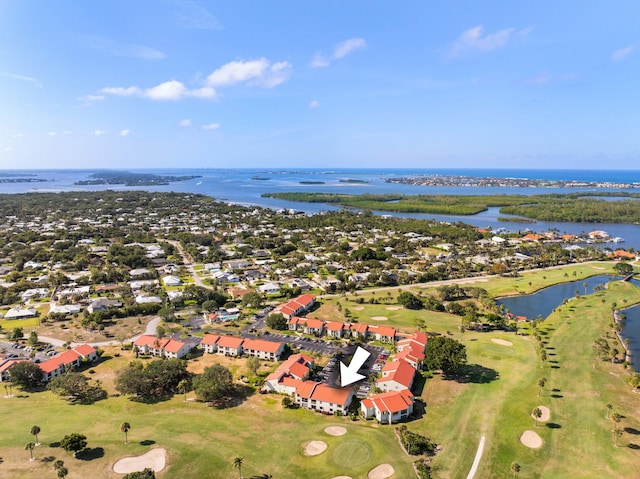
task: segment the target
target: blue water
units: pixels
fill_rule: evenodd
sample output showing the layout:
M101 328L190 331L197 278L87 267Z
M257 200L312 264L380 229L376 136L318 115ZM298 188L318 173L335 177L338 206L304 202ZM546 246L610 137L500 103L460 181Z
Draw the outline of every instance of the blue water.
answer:
M596 275L583 280L566 282L548 287L529 295L523 295L511 297L507 297L497 300L498 305L504 305L507 310L517 316L523 316L530 320L540 316L544 319L558 306L566 299L570 299L576 297L576 291L581 295L594 293L594 286L602 285L610 281L611 277L607 275ZM586 290L584 285L586 283Z
M297 191L359 193L435 194L454 195L567 193L594 190L587 188L536 188L420 186L386 183L385 178L424 175L453 175L475 177L522 178L549 180L605 181L623 183L640 183L640 170L577 170L459 169L259 169L166 169L128 170L134 172L170 175L202 175L198 179L173 183L167 186L145 187L147 191L174 191L206 194L219 200L241 204L254 205L276 209L294 209L312 213L336 209L338 207L321 204L298 203L261 197L262 193ZM605 230L613 237L625 238L625 243L607 245L612 248L621 247L640 250L640 226L635 225L547 222L529 224L498 222L498 208L491 208L475 216L428 215L422 214L393 214L394 216L411 217L453 222L459 221L479 227L505 228L509 231L518 231L527 228L534 231L558 230L562 233L580 234L596 230ZM0 170L0 174L30 174L49 181L41 183L30 183L0 184L0 193L21 193L35 191L97 191L106 189L119 190L142 189L117 186L77 186L72 183L87 178L98 170ZM369 181L363 184L341 183L345 178ZM323 181L321 185L301 185L299 181ZM255 176L270 178L267 180L251 180ZM620 191L616 189L602 189L596 191ZM629 191L640 191L638 187ZM384 211L376 214L390 214Z
M632 365L635 370L640 372L640 304L621 311L626 315L627 319L626 319L622 333L623 338L629 338L631 341L629 347L632 353Z

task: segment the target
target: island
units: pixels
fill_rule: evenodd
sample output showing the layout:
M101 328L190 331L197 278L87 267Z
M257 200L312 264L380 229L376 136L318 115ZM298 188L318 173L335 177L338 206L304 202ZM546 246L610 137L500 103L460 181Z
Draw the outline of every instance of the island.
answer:
M367 184L371 182L367 180L351 179L340 179L339 181L340 183L359 184Z
M291 201L337 205L349 208L406 213L414 213L448 215L474 215L486 210L490 207L499 207L502 214L521 217L516 219L498 218L502 221L527 222L532 220L583 223L624 223L635 224L640 223L639 193L620 192L586 192L563 194L530 195L432 195L368 194L344 194L313 192L292 192L266 193L262 196ZM607 201L606 198L616 198L616 201Z
M73 184L82 186L93 185L113 185L136 186L144 186L167 185L173 182L185 181L200 178L200 175L186 175L182 176L162 175L139 173L124 172L118 171L102 171L90 175L91 180L83 180L77 181Z
M324 181L320 181L302 180L304 181L300 181L299 184L308 185L322 185L326 183Z

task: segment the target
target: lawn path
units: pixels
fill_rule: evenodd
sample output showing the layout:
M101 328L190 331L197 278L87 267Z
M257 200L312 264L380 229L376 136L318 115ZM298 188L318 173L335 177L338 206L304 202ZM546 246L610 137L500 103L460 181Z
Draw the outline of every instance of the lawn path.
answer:
M479 465L482 455L484 447L485 441L485 436L481 436L477 451L471 468L467 476L467 479L473 479Z

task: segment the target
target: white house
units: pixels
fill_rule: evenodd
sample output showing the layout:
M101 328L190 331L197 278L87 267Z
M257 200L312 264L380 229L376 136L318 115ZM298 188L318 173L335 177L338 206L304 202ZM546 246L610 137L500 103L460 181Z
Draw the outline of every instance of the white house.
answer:
M279 294L280 292L280 287L281 286L276 283L270 282L268 282L256 288L258 292L265 294Z
M183 284L179 277L178 277L174 275L171 275L163 277L163 281L164 285L169 287L174 286L179 286Z
M392 391L369 396L361 401L361 413L364 418L376 418L380 423L389 424L405 420L413 413L414 397L408 389L400 391Z
M337 412L342 414L346 414L354 395L354 390L351 388L332 388L322 383L318 383L311 381L304 381L297 387L294 398L295 403L304 408L332 414Z
M245 354L266 360L274 361L278 360L284 351L285 343L268 341L260 339L254 339L246 338L242 344L243 352Z

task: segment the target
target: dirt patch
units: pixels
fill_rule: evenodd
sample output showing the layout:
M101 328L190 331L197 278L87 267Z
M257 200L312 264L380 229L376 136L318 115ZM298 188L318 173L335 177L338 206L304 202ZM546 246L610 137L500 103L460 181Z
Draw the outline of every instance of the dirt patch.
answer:
M534 449L540 448L542 446L543 442L539 435L535 431L527 430L521 435L520 440L524 446Z
M493 343L505 346L513 346L513 343L507 340L502 339L498 338L492 338L491 340Z
M154 448L140 456L126 457L117 461L113 467L114 472L121 474L127 474L133 472L140 471L146 468L150 468L157 472L162 471L166 465L166 450L163 448Z
M347 476L336 476L331 479L352 479L351 477Z
M395 473L394 468L389 464L381 464L372 469L368 474L368 479L385 479L390 477Z
M369 319L376 321L386 321L389 319L385 316L373 316Z
M351 308L352 309L355 311L361 311L365 309L363 306L359 306Z
M607 268L595 266L591 266L592 269L599 270L604 270Z
M538 421L543 422L547 422L550 418L550 410L548 407L544 406L538 406L542 414L540 418L537 418ZM536 419L533 415L532 413L532 418Z
M400 306L387 306L386 309L390 311L395 311L400 310L403 308Z
M324 432L332 436L341 436L347 433L347 429L345 427L339 426L329 426L324 429Z
M304 446L304 454L307 456L313 456L318 455L324 452L327 448L327 444L322 441L311 441Z

